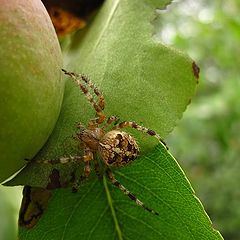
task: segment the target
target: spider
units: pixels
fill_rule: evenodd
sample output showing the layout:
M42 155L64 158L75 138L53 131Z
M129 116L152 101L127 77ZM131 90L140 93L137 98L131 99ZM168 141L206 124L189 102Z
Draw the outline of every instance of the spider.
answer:
M46 160L39 160L43 163L55 164L60 163L64 164L72 162L84 161L85 166L84 169L84 178L88 178L91 171L90 162L94 161L95 168L97 176L99 174L98 170L99 166L96 160L96 153L100 155L106 174L111 183L119 189L132 200L143 209L156 215L160 215L155 211L148 207L118 181L111 170L110 167L119 167L124 166L134 161L139 156L139 147L134 137L121 130L124 128L132 128L145 133L156 138L158 140L167 148L166 144L156 132L131 121L125 121L118 123L119 119L114 116L110 116L106 121L106 117L104 113L105 100L103 95L99 89L93 84L91 80L84 75L66 71L67 70L61 69L65 74L69 76L75 81L90 103L96 112L96 117L88 122L87 128L82 128L80 124L78 124L79 131L76 135L75 139L79 141L83 144L84 153L83 156L74 156L62 157L54 161ZM88 90L87 86L91 89L98 98L96 102L92 94ZM111 126L109 125L115 125L108 131L105 130Z

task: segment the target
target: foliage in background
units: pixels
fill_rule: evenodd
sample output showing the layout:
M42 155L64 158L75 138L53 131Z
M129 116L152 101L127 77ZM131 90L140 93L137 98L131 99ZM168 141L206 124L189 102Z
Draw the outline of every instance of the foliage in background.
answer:
M8 188L1 186L0 187L0 239L3 240L15 240L17 237L17 224L16 224L18 216L19 207L21 199L21 187Z
M185 0L172 5L162 17L161 22L163 28L156 36L166 43L188 52L199 64L201 68L201 76L199 89L196 97L186 113L183 119L168 139L168 143L187 173L196 191L215 225L223 234L226 239L236 240L240 238L240 210L239 206L240 192L239 184L240 180L239 170L240 166L239 156L240 152L240 142L239 138L240 126L240 102L239 98L240 86L239 68L240 64L240 50L239 46L240 38L240 2L236 0L226 1L208 1L204 0L198 1L189 1Z

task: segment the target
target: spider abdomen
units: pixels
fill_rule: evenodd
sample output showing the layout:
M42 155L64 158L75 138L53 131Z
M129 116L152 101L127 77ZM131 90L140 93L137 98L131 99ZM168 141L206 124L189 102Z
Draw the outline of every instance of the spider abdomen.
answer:
M139 153L139 148L134 137L124 132L119 131L115 130L112 130L104 135L99 144L99 151L101 155L102 158L107 165L112 166L119 167L127 164L135 160L137 157Z

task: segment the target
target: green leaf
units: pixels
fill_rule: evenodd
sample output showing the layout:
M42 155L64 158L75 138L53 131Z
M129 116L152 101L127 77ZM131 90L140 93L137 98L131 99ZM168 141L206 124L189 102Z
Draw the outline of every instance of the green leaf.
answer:
M153 27L152 23L156 16L156 12L154 16L154 8L165 6L167 1L107 1L85 34L79 33L72 45L68 49L66 61L68 70L87 74L105 94L107 103L105 112L109 115L113 114L119 116L124 120L133 120L139 122L157 131L164 137L171 131L176 124L176 121L181 118L183 112L194 94L196 85L196 79L193 73L192 64L192 60L181 53L167 47L161 44L153 39ZM82 102L81 106L84 114L81 118L82 122L86 122L94 115L83 95L80 100ZM148 147L152 147L152 142L148 139L144 141L144 150Z
M96 179L83 185L80 189L78 193L71 193L69 189L65 190L56 190L49 204L48 209L39 222L37 226L31 230L21 229L19 239L29 240L36 239L52 240L53 239L66 239L70 240L77 239L102 239L106 240L119 239L177 239L181 240L194 239L222 239L219 233L213 230L211 223L198 199L196 198L192 189L188 181L172 156L160 144L148 157L144 157L135 162L132 166L126 167L116 172L116 176L121 183L132 191L148 206L159 212L159 217L145 211L130 200L117 189L105 180Z
M90 76L93 81L103 92L106 99L106 115L117 115L122 120L133 120L160 133L164 137L173 129L194 94L197 82L198 68L190 58L155 41L153 37L153 27L152 22L155 17L154 12L157 7L163 8L169 1L147 1L108 0L84 32L80 32L72 37L72 41L65 53L65 64L68 71L82 72ZM220 235L212 229L210 222L200 203L194 196L191 188L182 171L170 154L161 145L154 152L153 150L158 142L152 137L136 131L129 131L137 138L141 149L141 158L131 165L114 171L118 179L149 207L159 212L161 216L155 216L143 210L114 187L103 176L103 181L95 178L94 172L90 179L82 185L79 192L73 195L69 189L55 191L52 199L46 212L35 227L30 230L20 229L20 239L154 239L217 239L221 239ZM72 139L71 135L76 133L75 122L85 124L94 116L94 112L84 96L73 82L67 81L63 105L59 120L51 137L36 159L54 159L64 155L75 154L80 151ZM38 164L33 161L7 185L15 185L20 184L47 187L52 180L52 175L55 167L60 175L60 185L64 187L66 182L70 182L71 174L76 166L50 166ZM78 166L80 175L84 166Z

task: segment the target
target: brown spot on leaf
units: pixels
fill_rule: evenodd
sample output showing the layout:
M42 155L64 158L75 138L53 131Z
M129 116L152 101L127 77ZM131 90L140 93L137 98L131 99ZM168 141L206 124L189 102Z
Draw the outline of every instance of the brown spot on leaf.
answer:
M198 82L199 77L200 69L194 61L193 60L192 67L193 73L197 80L197 84Z
M30 228L34 227L41 217L44 212L45 209L47 208L48 202L51 196L51 192L46 189L42 188L36 187L25 186L23 190L23 197L19 214L19 221L18 219L19 226L24 227L31 229Z
M47 186L47 189L53 190L52 189L60 188L61 186L60 179L60 175L58 170L57 169L53 169L51 174L49 176L49 182Z

